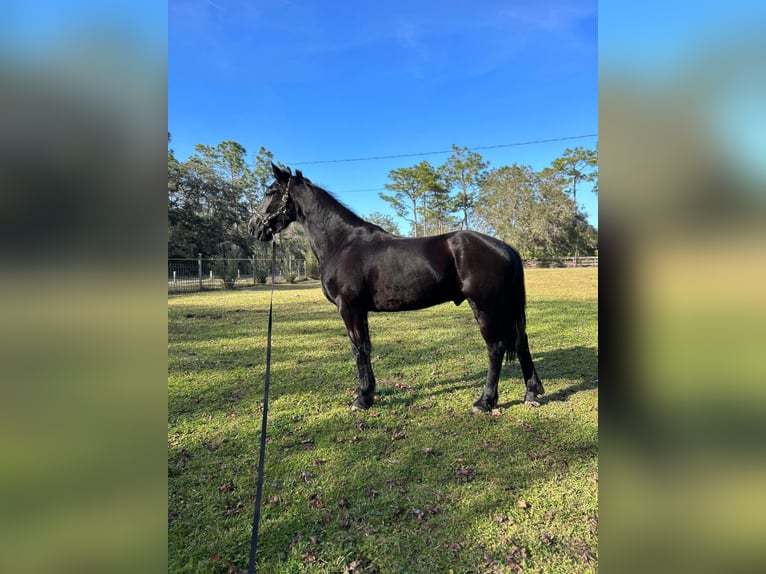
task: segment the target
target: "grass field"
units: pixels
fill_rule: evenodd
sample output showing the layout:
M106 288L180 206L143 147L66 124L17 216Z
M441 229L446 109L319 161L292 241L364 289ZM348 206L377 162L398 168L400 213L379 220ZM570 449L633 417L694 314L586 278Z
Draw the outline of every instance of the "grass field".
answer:
M499 408L491 414L471 415L472 402L480 395L486 370L486 350L468 305L447 304L422 311L371 315L370 326L379 397L370 412L349 411L357 376L345 330L334 306L324 299L317 282L277 286L275 296L272 379L258 571L264 573L592 572L597 570L598 500L597 269L533 269L527 271L528 331L533 357L547 392L537 409L522 404L523 388L517 361L502 368ZM246 570L255 489L261 414L269 289L263 288L172 296L168 299L168 508L169 572L238 572Z

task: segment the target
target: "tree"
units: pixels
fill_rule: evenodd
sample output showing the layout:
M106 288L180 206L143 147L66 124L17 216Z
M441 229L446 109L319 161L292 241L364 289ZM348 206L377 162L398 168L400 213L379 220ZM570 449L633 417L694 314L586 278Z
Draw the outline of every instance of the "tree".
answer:
M180 164L176 158L172 149L168 148L168 209L169 223L171 218L174 214L174 210L178 208L180 200L178 191L178 187L180 176ZM171 136L168 131L168 144L171 140Z
M481 155L471 151L466 147L461 148L453 144L452 147L453 153L440 168L440 175L444 180L447 190L456 192L455 209L460 215L462 228L468 230L471 226L471 219L483 178L490 163L483 161Z
M254 211L257 206L260 202L266 189L273 178L273 174L271 165L273 161L273 154L262 145L254 159L253 176L254 186L253 193L248 197L251 211Z
M566 180L559 171L551 168L545 168L537 174L536 191L536 204L534 208L534 215L531 227L536 243L537 254L541 256L556 256L572 254L575 250L574 246L570 243L571 231L577 211L574 201L566 194Z
M448 190L437 169L434 174L431 182L423 196L420 211L423 224L423 235L444 233L448 231L455 230L460 228L460 222L453 216L455 203L451 197Z
M598 230L588 223L584 214L578 211L571 227L571 235L569 243L575 246L575 253L580 255L591 256L595 254L598 247Z
M573 149L567 149L561 157L553 161L552 165L553 169L559 172L565 179L569 187L567 191L571 193L575 207L577 207L577 187L579 183L596 181L595 187L596 193L598 188L597 179L598 173L597 169L598 161L598 154L596 150L585 149L580 147Z
M524 257L539 257L567 255L578 252L592 254L597 244L597 231L587 223L584 214L576 210L572 200L565 191L567 184L565 177L558 170L548 168L536 173L531 167L514 164L493 170L486 175L476 208L476 218L488 231L515 246Z
M400 231L394 218L390 215L378 212L374 212L365 217L368 221L379 226L389 233L396 235L400 235Z
M213 146L198 144L193 155L186 162L179 162L169 147L168 152L168 258L196 258L200 252L205 257L221 257L226 259L226 278L231 279L236 271L235 259L254 257L263 261L264 277L268 268L269 244L254 241L247 231L247 222L272 178L271 162L274 155L262 146L254 159L254 168L247 165L247 150L237 142L229 140ZM310 247L300 226L292 226L279 236L280 250L286 258L314 260Z
M221 256L238 257L252 252L252 240L247 236L246 222L249 214L245 200L245 190L252 185L251 172L244 160L246 152L237 142L227 141L214 146L197 145L195 154L183 163L177 161L171 149L168 153L168 251L169 257L196 257L198 253L208 256Z
M571 193L573 202L572 222L576 221L578 213L577 196L577 184L583 182L596 182L593 189L597 194L598 190L597 172L598 158L597 151L578 147L574 149L567 149L562 157L556 159L552 164L553 170L557 171L568 185L567 191ZM580 239L574 239L574 256L578 256L580 252ZM577 236L577 232L573 231L574 236Z
M530 166L513 165L505 166L489 171L483 183L475 211L477 223L486 231L515 246L522 254L527 255L536 250L530 229L534 223L537 187L537 175Z
M426 160L414 166L392 170L388 175L392 182L385 184L386 189L393 191L394 195L378 194L381 198L390 203L395 209L397 216L409 221L412 225L413 234L416 238L419 233L419 222L418 218L425 195L436 185L437 172Z

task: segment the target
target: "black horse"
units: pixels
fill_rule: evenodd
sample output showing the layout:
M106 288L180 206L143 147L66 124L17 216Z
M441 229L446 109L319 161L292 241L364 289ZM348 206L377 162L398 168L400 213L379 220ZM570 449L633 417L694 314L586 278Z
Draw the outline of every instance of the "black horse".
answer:
M468 299L487 347L490 362L482 396L474 403L474 411L489 411L497 405L499 376L504 355L510 360L518 356L526 384L525 403L538 407L537 396L545 392L530 355L526 330L524 273L521 259L517 251L500 240L472 231L460 231L424 238L402 238L390 234L378 226L361 219L324 190L313 184L298 171L284 170L272 164L275 180L266 191L262 204L249 221L249 230L259 241L269 241L296 219L303 226L311 247L319 262L322 288L327 299L336 305L347 329L359 374L359 388L351 409L368 409L374 401L375 380L370 360L371 346L368 325L368 311L397 311L419 309L450 301L458 305Z

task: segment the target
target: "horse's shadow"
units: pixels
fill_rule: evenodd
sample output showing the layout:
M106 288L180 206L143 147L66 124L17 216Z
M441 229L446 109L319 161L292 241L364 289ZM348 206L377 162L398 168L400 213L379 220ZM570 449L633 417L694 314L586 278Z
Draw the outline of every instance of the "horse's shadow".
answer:
M542 406L548 403L565 402L573 395L579 392L598 388L598 354L597 349L580 346L533 354L533 359L537 370L545 385L547 381L565 380L566 386L555 390L539 397L538 402ZM469 375L460 378L443 381L435 388L420 389L414 393L410 390L403 391L397 388L389 387L383 379L379 389L381 396L388 404L400 404L409 406L428 401L442 395L469 388L476 388L479 393L487 370L477 370ZM508 408L525 403L523 397L524 389L521 371L518 361L504 366L500 382L500 398L517 395L519 398L498 404L498 408Z
M580 346L571 348L533 354L536 369L543 381L544 386L547 381L564 379L568 386L541 396L537 399L541 406L553 402L566 402L570 396L579 392L598 388L598 350L593 348ZM521 370L516 362L505 369L503 374L506 379L521 380ZM497 405L501 408L506 408L524 403L523 398Z
M541 406L554 402L566 402L570 396L580 391L598 389L598 380L591 381L582 381L559 390L555 392L538 397L537 400ZM525 403L521 398L504 403L498 405L498 408L508 408Z

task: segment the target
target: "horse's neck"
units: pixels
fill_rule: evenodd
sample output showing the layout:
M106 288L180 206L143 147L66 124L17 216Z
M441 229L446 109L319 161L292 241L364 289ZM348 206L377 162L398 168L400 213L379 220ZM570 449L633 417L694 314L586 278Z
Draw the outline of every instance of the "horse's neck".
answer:
M342 211L346 209L329 197L323 201L319 201L314 197L296 197L299 209L298 214L299 221L303 227L313 251L320 263L334 251L336 251L347 242L356 225L347 222Z

